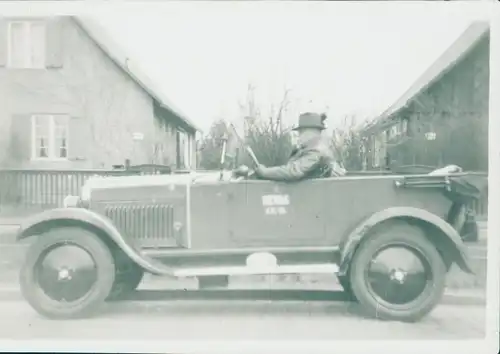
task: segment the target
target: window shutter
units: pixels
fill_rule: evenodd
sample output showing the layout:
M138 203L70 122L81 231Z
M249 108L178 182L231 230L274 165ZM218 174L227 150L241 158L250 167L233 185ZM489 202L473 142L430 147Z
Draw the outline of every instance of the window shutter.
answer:
M53 17L55 18L51 18L47 21L46 34L46 68L61 68L63 65L63 47L62 43L63 37L63 23L61 18Z
M0 17L0 67L2 67L6 66L7 62L8 40L8 23L5 19Z
M73 161L81 161L86 160L88 154L88 150L92 145L90 137L90 128L84 118L76 116L72 116L69 120L68 147L68 158Z
M23 162L31 160L32 138L32 132L31 115L25 115L17 114L12 116L11 127L11 134L9 148L9 153L11 157L14 162Z

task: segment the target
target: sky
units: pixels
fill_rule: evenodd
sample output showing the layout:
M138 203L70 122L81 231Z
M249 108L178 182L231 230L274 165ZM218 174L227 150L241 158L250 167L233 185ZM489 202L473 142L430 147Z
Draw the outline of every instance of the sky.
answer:
M174 3L152 2L139 7L124 7L92 14L130 55L130 59L139 64L159 85L180 110L207 132L213 120L222 118L234 122L241 121L246 114L238 104L245 102L249 83L253 86L257 103L264 115L269 114L272 105L279 105L285 90L289 90L289 103L285 116L285 124L295 124L299 113L307 111L328 112L330 126L340 125L345 116L355 116L358 120L371 119L389 107L466 28L472 20L484 19L483 11L473 8L433 6L429 4L366 3L362 4L337 3L271 2Z

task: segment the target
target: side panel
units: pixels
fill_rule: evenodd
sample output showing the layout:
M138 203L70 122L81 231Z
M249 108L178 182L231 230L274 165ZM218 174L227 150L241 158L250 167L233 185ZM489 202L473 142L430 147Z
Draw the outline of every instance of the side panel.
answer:
M296 183L282 183L263 181L246 181L246 192L239 194L231 202L235 205L230 210L231 229L236 245L244 247L283 247L315 245L319 243L324 243L325 235L324 227L328 213L325 207L324 189L325 185L321 180L310 180Z
M191 249L213 249L230 248L234 246L233 237L230 226L232 222L230 219L231 209L236 207L243 208L237 205L231 200L236 199L245 193L246 187L245 183L224 183L222 184L208 184L192 185L190 191L191 201L190 205L191 215L190 217Z
M368 217L375 213L391 207L411 207L423 209L446 220L447 215L452 203L445 195L442 187L434 188L423 188L415 189L395 188L395 178L377 177L375 178L340 178L334 182L326 183L324 192L328 213L326 224L327 237L325 239L328 245L338 245L355 228Z
M279 183L264 181L246 181L235 183L196 185L192 186L191 193L191 215L192 249L211 249L247 247L279 247L312 246L316 244L325 244L325 222L327 215L327 211L325 207L324 186L320 180L298 183Z
M211 249L246 247L328 247L340 245L347 235L372 214L391 207L410 207L423 209L446 220L451 203L443 193L443 188L404 189L395 187L395 178L381 177L353 177L311 180L294 183L278 183L263 181L248 181L237 183L192 186L192 196L191 211L192 248ZM274 201L268 196L279 196L274 199L275 205L269 206ZM281 213L278 208L284 208L285 212Z

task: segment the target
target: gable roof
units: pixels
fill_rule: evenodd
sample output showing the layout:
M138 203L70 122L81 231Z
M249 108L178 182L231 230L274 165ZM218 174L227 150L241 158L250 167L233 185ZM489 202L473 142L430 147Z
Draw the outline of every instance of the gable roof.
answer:
M172 103L164 93L146 73L136 64L131 59L99 23L89 17L73 16L71 17L101 49L111 59L123 70L145 91L162 107L170 111L179 118L186 124L198 132L202 130L195 124Z
M373 123L376 124L395 114L411 102L413 98L423 92L440 79L456 65L473 49L474 45L488 33L490 27L488 22L478 21L472 23L448 49L420 76L401 97L378 117Z

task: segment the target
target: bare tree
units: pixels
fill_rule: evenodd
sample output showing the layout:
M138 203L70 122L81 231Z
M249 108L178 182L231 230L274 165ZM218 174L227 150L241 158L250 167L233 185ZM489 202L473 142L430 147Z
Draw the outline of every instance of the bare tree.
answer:
M199 149L200 163L200 168L208 170L214 170L220 168L220 161L223 143L223 139L228 135L228 130L227 123L223 119L219 119L213 123L207 135L203 137L200 143Z
M255 86L249 85L245 101L238 103L244 120L243 124L245 128L244 140L251 147L259 161L266 166L277 166L287 162L293 149L291 130L285 120L287 108L290 103L290 90L284 90L283 95L279 102L272 104L266 111L257 101L255 95ZM361 170L363 157L363 143L359 128L356 123L356 117L346 116L342 122L333 129L330 146L338 163L348 170ZM219 167L222 146L220 140L223 135L223 131L227 131L227 124L221 120L214 123L208 136L203 139L200 152L202 168L215 169ZM238 158L229 161L252 166L252 162L245 150L240 148ZM262 114L264 110L267 114Z
M355 116L345 116L341 125L334 128L332 133L332 137L330 141L330 145L336 159L346 170L362 170L363 154L364 145L358 124Z
M268 116L262 116L260 108L255 98L255 87L249 85L245 103L240 103L240 108L245 120L245 141L250 146L261 163L267 166L275 166L283 164L287 161L293 148L290 133L290 129L286 125L284 121L285 112L290 102L289 99L290 90L285 90L281 99L277 106L272 102L268 110ZM244 152L239 160L242 163L251 165L250 157Z

